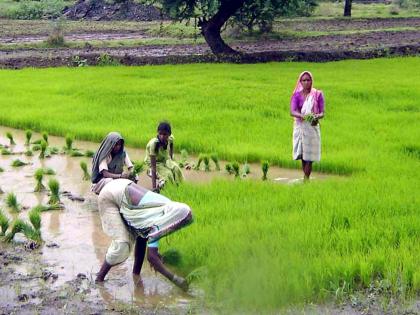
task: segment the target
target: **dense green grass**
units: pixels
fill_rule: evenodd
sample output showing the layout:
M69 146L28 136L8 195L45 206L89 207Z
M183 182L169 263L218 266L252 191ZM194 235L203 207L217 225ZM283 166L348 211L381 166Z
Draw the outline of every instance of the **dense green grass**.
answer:
M121 131L130 146L143 146L154 135L157 122L163 118L172 121L178 151L185 147L189 152L218 152L220 157L253 160L268 159L280 165L299 167L298 163L291 161L291 144L292 122L289 112L289 100L298 72L308 68L315 74L315 86L323 90L326 98L326 117L322 122L323 156L318 168L329 172L353 174L342 179L291 186L239 181L219 182L201 186L186 185L165 191L171 198L191 204L195 215L195 224L170 237L169 247L176 247L183 254L182 271L187 272L206 265L207 274L202 283L209 301L244 310L277 310L286 304L319 301L335 296L336 292L349 293L367 287L376 280L382 285L389 286L393 296L403 297L420 291L420 203L417 191L420 165L419 127L420 91L418 87L420 59L413 57L359 61L343 61L323 64L305 63L274 63L250 65L212 64L170 66L32 69L0 71L1 88L0 95L0 124L46 131L51 135L73 133L79 138L98 141L111 130Z

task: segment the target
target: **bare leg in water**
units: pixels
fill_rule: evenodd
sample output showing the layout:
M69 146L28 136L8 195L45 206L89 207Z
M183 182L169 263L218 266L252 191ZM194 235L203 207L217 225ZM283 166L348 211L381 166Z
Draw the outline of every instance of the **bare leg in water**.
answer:
M309 180L312 170L312 161L306 161L302 160L302 169L304 173L304 180Z

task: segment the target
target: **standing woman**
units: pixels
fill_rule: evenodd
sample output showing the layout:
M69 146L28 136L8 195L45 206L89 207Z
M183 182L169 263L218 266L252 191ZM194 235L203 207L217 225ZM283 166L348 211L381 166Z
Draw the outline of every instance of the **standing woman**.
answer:
M105 185L114 179L124 178L126 179L130 177L130 173L133 168L133 165L127 153L124 149L124 140L120 134L116 132L110 132L101 143L93 158L92 165L92 191L98 194ZM124 166L128 167L128 172L124 172Z
M171 127L169 123L164 121L164 122L159 123L157 130L157 136L151 139L146 146L146 153L145 162L149 168L148 173L151 177L153 190L159 190L167 182L178 184L182 182L184 178L181 170L178 164L173 159L173 141L174 139L171 131Z
M313 76L309 71L305 71L300 74L291 98L290 112L291 116L295 117L293 135L293 160L302 160L302 167L304 174L304 179L308 180L312 171L312 163L315 161L320 161L321 155L321 136L319 122L324 116L324 98L322 91L318 90L313 87Z

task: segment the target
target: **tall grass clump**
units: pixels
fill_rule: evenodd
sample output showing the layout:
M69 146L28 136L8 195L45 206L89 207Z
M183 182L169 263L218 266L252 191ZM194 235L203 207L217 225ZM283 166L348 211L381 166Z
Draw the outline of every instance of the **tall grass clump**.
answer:
M9 226L9 220L5 214L3 212L1 208L0 211L0 226L1 230L0 232L0 236L4 236L5 235L7 230Z
M88 171L87 167L87 163L85 161L81 161L80 164L80 166L83 172L83 180L90 180L91 178L91 176Z
M31 141L32 135L32 131L28 129L28 130L25 131L25 135L26 139L25 145L29 146Z
M53 205L59 204L60 203L59 190L59 182L55 179L50 179L48 183L48 186L50 190L50 197L48 203L48 204Z
M17 200L17 199L16 195L12 192L6 196L6 204L9 209L13 212L15 213L20 212L20 206Z
M45 190L45 187L42 182L44 175L44 169L40 168L36 170L34 176L36 181L36 185L34 191L35 192L40 192Z
M263 173L262 180L267 180L268 178L267 176L269 168L269 162L267 161L262 161L261 164L261 168Z
M47 142L44 140L42 140L40 146L40 152L39 159L44 159L46 155L47 146Z
M9 139L10 145L16 145L16 141L15 143L13 136L11 132L7 132L6 135L7 138Z

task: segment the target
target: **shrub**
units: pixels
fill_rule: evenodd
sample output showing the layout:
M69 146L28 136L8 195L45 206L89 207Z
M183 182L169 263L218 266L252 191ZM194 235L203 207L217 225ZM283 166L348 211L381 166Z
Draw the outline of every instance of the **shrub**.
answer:
M24 0L19 3L19 5L10 10L5 14L11 19L32 20L46 18L55 18L59 17L66 4L63 0L46 0L36 1Z

